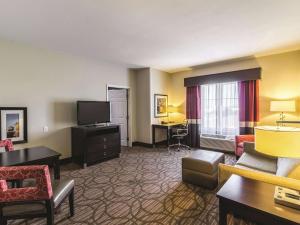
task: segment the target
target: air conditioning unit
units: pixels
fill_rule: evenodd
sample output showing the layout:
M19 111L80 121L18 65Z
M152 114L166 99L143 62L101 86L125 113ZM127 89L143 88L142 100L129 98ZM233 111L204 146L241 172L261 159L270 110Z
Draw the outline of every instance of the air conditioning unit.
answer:
M204 134L200 136L200 147L205 148L223 151L226 152L234 152L235 150L235 143L234 139L231 139L226 136L222 135L208 135Z

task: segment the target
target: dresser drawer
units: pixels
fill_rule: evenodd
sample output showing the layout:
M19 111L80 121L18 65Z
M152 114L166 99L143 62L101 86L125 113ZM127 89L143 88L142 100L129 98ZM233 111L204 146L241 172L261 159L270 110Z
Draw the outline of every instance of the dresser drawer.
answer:
M108 149L120 148L120 143L118 142L108 142L106 143L88 143L87 146L87 153L93 153L95 152L104 151Z
M114 156L118 154L119 154L119 153L116 148L107 148L109 149L104 149L100 151L96 152L91 152L88 154L87 155L87 159L88 163L90 163L98 161L102 159L108 158L112 156Z
M119 142L120 140L120 135L117 133L111 133L113 134L109 134L93 136L89 137L86 139L87 143L97 143L101 144L113 142Z

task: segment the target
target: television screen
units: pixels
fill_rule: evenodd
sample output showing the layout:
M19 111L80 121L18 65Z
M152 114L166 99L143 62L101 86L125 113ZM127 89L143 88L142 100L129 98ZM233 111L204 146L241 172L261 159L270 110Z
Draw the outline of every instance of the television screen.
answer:
M101 123L110 122L110 102L96 101L78 101L77 104L77 121L78 125L85 125Z

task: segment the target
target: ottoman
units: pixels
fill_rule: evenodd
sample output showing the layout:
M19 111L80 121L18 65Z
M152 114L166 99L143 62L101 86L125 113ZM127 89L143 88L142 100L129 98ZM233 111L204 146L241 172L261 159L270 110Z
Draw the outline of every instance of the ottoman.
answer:
M182 158L182 180L185 182L200 186L205 188L212 189L216 188L218 184L218 163L224 163L225 158L223 153L211 151L204 150L200 150L196 150L192 152L188 155Z

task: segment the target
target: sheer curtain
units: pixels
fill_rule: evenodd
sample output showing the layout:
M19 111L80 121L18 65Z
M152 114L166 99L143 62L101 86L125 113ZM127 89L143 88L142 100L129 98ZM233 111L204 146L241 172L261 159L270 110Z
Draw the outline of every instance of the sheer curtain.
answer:
M238 88L238 82L230 82L228 83L221 83L213 84L201 85L201 133L204 134L216 135L233 136L239 134L239 111Z

